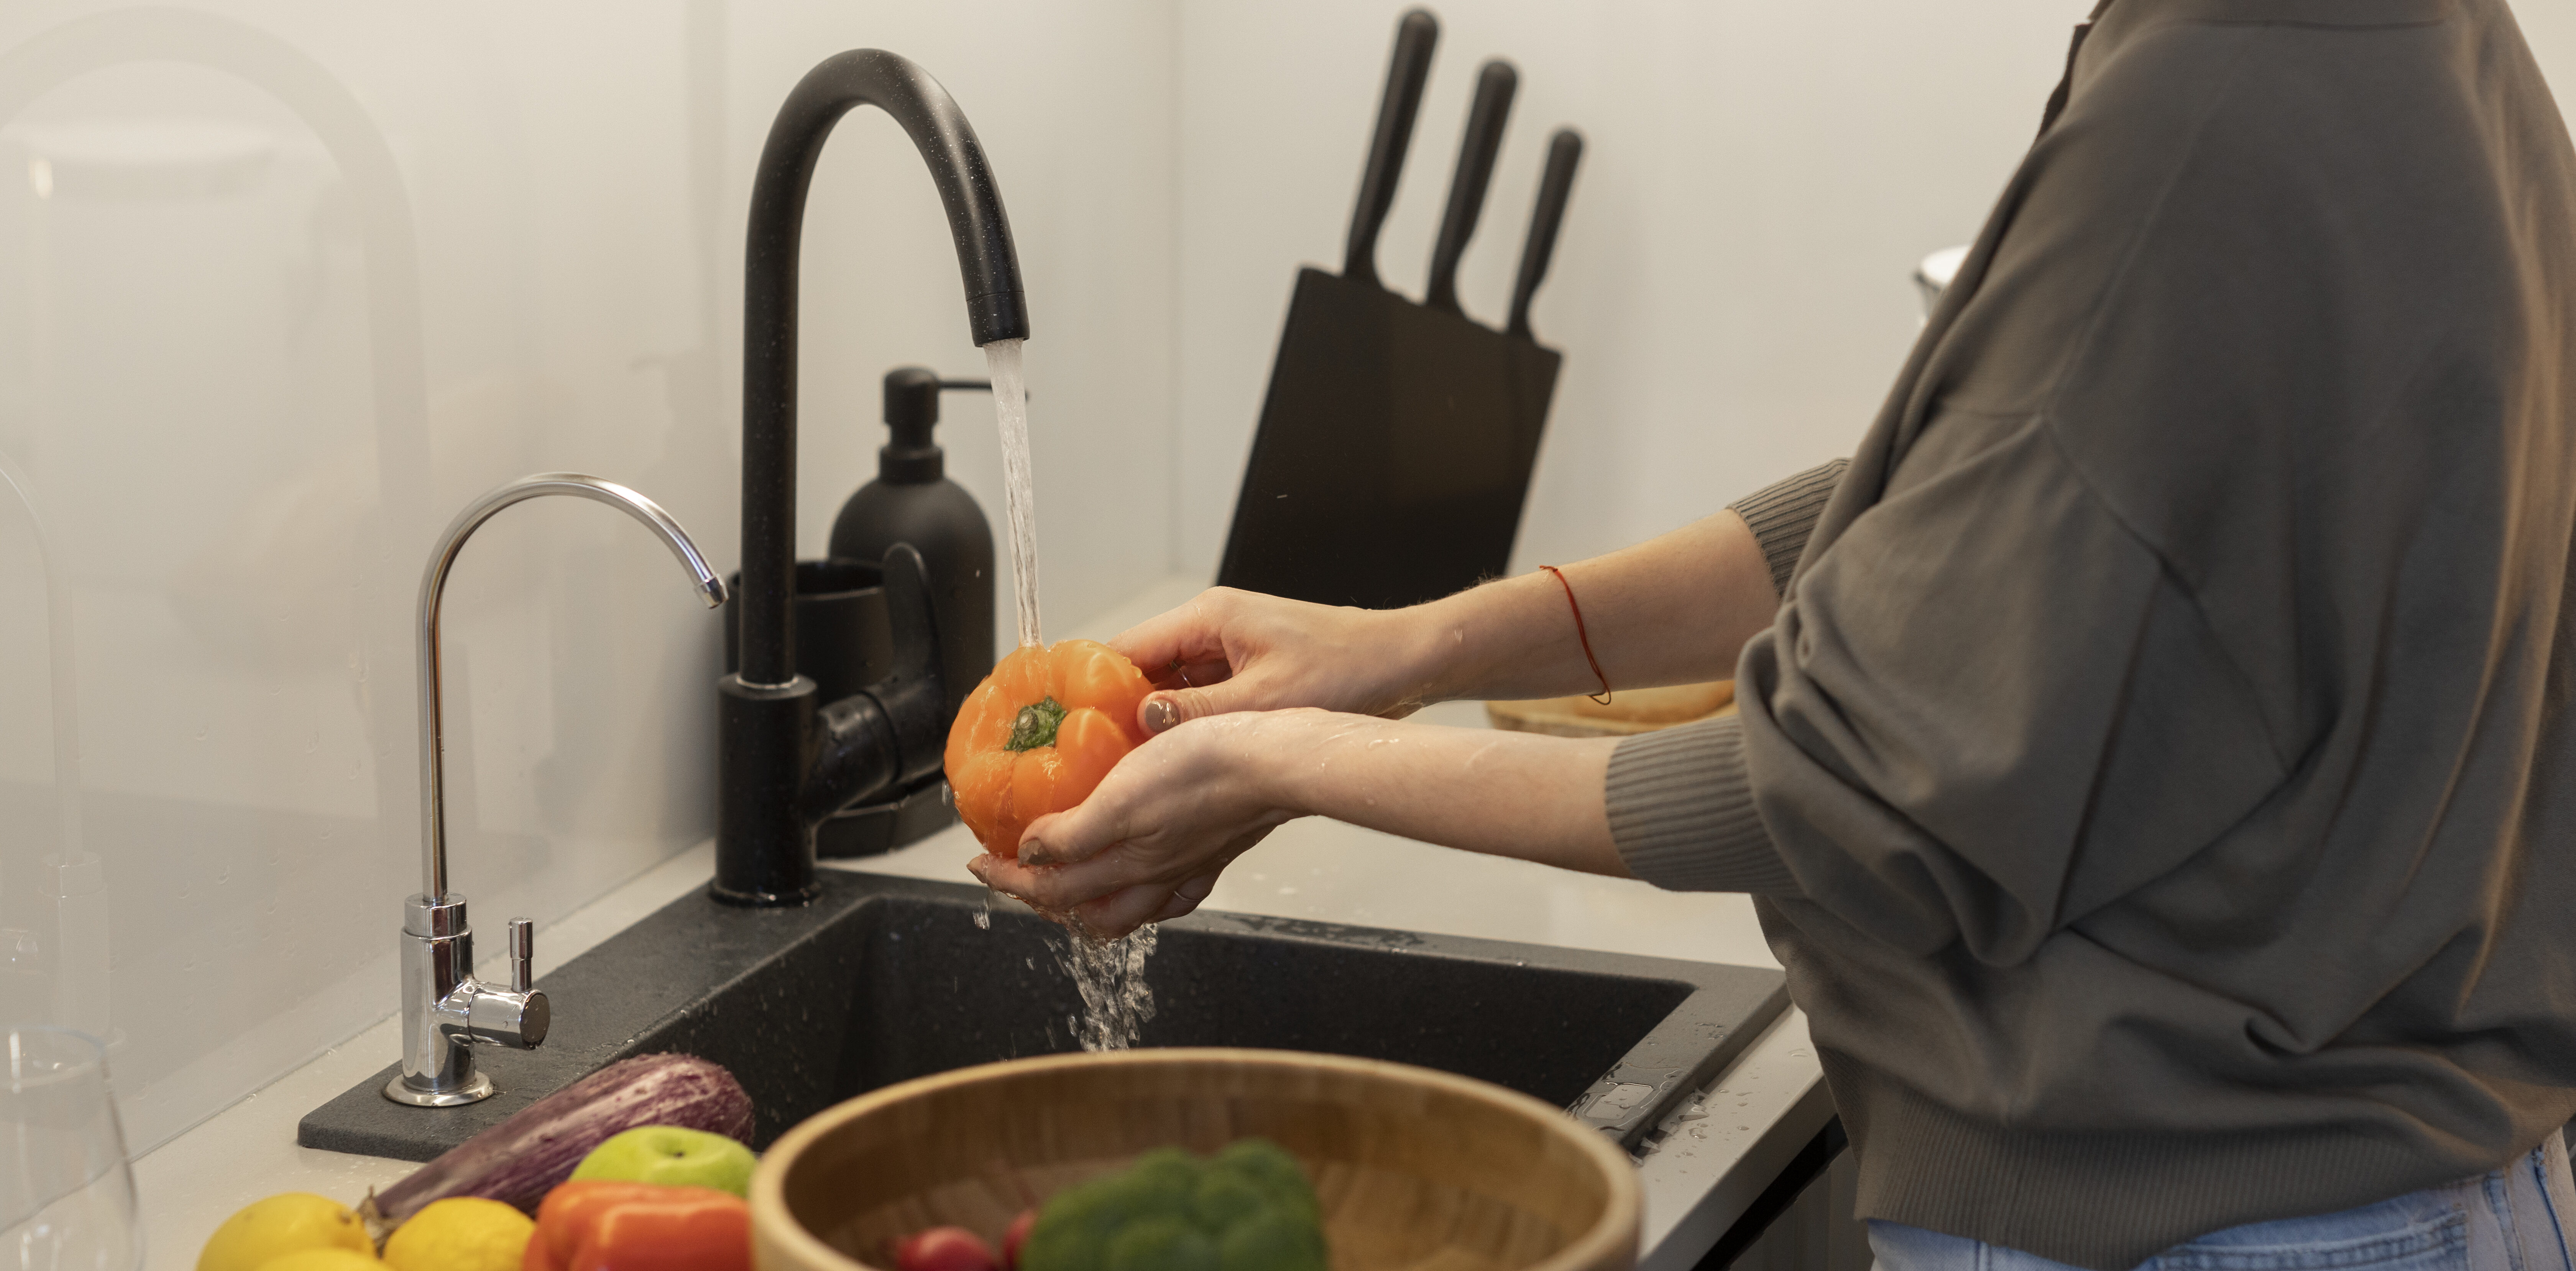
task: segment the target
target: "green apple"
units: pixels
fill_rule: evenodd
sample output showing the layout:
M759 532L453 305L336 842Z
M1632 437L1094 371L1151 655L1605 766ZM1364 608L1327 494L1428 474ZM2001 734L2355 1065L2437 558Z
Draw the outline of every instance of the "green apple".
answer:
M570 1175L571 1180L604 1180L707 1187L745 1196L756 1165L756 1156L743 1144L718 1134L673 1126L646 1126L623 1131L603 1141L584 1158Z

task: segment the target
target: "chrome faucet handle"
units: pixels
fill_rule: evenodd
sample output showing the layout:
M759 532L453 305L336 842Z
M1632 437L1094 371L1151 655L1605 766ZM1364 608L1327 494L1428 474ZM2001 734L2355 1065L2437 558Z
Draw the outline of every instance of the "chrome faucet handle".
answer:
M510 990L515 993L526 994L532 990L532 920L525 918L512 918L507 925L509 954L511 962Z
M447 1031L476 1043L498 1045L519 1049L533 1049L541 1045L550 1027L550 1005L543 991L503 991L469 981L457 989L440 1013L448 1018Z
M550 1027L550 1005L545 994L532 988L532 919L514 918L506 924L510 965L509 989L504 991L470 981L457 992L470 995L464 1007L465 1032L473 1041L530 1050L541 1044Z
M477 1044L532 1049L542 1044L550 1028L550 1002L526 983L530 937L526 919L510 923L513 988L505 991L472 976L473 942L465 897L452 892L435 901L418 894L406 900L402 957L404 1053L399 1072L383 1088L388 1099L413 1106L448 1107L479 1101L495 1092L489 1077L477 1070L472 1051Z

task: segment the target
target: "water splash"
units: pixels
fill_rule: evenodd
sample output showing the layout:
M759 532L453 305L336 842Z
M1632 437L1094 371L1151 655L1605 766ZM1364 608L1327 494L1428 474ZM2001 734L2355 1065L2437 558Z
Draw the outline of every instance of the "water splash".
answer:
M1007 339L984 345L999 426L1006 481L1006 506L1017 615L1017 642L1022 647L1042 644L1034 518L1034 505L1021 340Z
M1155 1007L1143 967L1158 943L1157 927L1149 923L1122 939L1102 941L1061 929L1048 943L1054 962L1071 977L1082 1000L1083 1012L1067 1016L1067 1025L1084 1052L1122 1051L1135 1045L1143 1023L1155 1015Z

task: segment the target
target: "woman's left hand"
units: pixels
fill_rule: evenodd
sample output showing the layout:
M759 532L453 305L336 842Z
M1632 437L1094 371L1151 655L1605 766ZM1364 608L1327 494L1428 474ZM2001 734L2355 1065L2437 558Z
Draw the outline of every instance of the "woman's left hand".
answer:
M1333 717L1325 711L1236 712L1191 720L1152 738L1121 760L1078 807L1037 819L1023 836L1017 861L987 854L971 860L968 868L987 884L1050 914L1070 917L1096 937L1118 937L1142 924L1186 915L1208 896L1223 869L1277 826L1303 813L1285 804L1272 777L1302 727Z

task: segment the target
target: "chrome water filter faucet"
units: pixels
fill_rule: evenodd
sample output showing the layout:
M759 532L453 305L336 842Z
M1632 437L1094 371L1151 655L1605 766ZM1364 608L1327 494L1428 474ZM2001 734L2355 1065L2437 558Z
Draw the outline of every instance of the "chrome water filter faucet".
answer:
M440 540L420 582L418 627L422 805L422 891L405 900L402 944L403 1048L400 1071L383 1089L387 1099L416 1106L445 1107L477 1102L496 1092L488 1076L476 1070L473 1047L481 1043L533 1050L549 1032L550 1004L532 985L532 922L522 917L509 921L510 983L506 989L479 982L473 976L473 944L465 897L447 890L443 795L440 604L448 571L467 538L490 517L511 504L549 495L569 495L604 503L628 513L659 535L691 574L708 608L724 604L727 587L677 522L653 501L624 486L576 473L544 473L510 482L482 496L457 516Z

